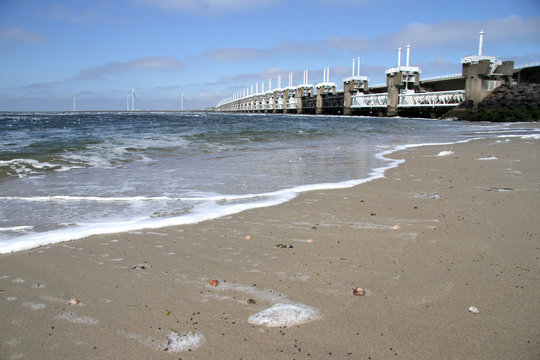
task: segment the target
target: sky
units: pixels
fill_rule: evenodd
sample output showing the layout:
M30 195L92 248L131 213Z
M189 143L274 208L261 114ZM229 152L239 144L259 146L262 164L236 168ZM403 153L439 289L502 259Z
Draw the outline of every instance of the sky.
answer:
M275 89L278 75L282 76L282 86L288 86L288 73L293 73L293 86L302 83L304 70L309 70L309 82L315 84L323 80L323 68L330 67L330 81L343 88L343 78L352 75L352 59L361 58L361 75L368 76L370 86L385 83L385 69L397 66L397 48L402 46L404 64L406 46L411 45L410 64L421 68L421 78L461 72L461 58L478 53L478 31L485 31L483 54L509 60L521 65L540 61L540 0L429 0L113 0L0 0L0 111L72 111L74 97L77 110L126 110L128 97L134 88L136 110L176 110L181 108L182 93L184 109L202 109L214 106L221 100L246 88L264 83L267 91L270 78Z

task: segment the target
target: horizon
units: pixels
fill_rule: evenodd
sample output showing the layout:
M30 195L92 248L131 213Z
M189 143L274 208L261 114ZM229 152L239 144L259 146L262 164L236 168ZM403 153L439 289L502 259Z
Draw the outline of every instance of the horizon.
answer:
M361 75L368 76L370 87L385 82L384 71L397 64L397 48L411 45L411 66L421 67L422 78L461 73L461 59L478 51L478 32L485 31L483 54L522 65L540 61L540 3L535 0L518 0L510 7L502 0L469 2L458 0L449 7L443 3L423 0L412 0L406 3L396 0L297 0L293 1L277 0L204 0L195 3L189 0L79 1L60 0L52 2L6 0L0 3L0 48L3 55L0 61L0 112L73 112L75 96L77 112L127 111L133 100L137 111L181 111L183 96L185 111L204 111L237 92L272 80L273 88L277 88L277 76L287 79L289 73L293 72L293 86L302 83L302 71L309 70L309 82L314 84L323 80L323 69L329 66L331 79L341 90L343 78L351 75L351 59L361 58Z

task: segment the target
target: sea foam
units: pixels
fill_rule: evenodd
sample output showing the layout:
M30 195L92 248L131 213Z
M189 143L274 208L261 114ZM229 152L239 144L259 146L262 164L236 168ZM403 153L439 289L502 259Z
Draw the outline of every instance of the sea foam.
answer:
M290 304L278 303L273 306L250 316L248 320L250 324L263 325L270 327L277 327L297 325L318 319L320 316L319 311L306 305L300 304Z

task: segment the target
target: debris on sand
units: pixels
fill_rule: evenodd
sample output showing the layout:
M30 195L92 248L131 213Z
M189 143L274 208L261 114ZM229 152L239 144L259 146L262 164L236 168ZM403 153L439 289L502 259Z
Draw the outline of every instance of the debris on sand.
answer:
M293 248L293 245L287 245L280 243L281 244L276 244L275 247L278 248Z

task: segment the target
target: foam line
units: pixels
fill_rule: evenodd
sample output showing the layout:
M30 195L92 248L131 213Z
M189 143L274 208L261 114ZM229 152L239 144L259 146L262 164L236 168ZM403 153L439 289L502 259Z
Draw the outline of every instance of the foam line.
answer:
M366 178L333 183L324 183L298 186L293 188L260 194L234 195L219 195L204 197L180 197L176 198L166 197L81 197L59 196L37 197L0 197L0 199L7 200L11 199L33 201L167 201L171 200L188 201L203 201L203 203L194 206L189 213L174 217L136 218L124 221L78 224L67 229L56 230L40 233L33 233L17 237L16 241L0 241L0 254L15 252L52 244L89 237L95 235L127 232L197 223L230 215L253 209L278 205L291 200L299 194L307 191L341 189L355 186L385 177L385 172L398 166L406 160L402 159L391 159L386 156L399 151L426 146L433 146L450 145L469 142L475 140L486 139L490 137L478 137L454 142L409 144L394 147L381 151L374 156L378 159L390 162L386 165L373 169ZM501 135L496 138L504 138L513 137L525 139L540 139L540 133L530 135ZM251 200L253 201L231 204L226 202L233 200Z

